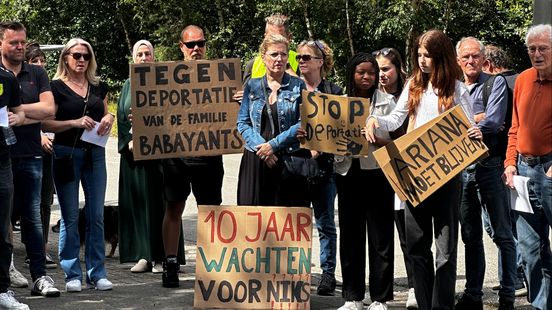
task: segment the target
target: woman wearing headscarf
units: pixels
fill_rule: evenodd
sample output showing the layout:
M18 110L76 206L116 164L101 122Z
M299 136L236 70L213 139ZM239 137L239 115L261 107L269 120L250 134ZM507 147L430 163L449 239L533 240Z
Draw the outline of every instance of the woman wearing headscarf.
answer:
M165 256L164 251L161 230L166 203L163 198L163 177L160 162L156 160L135 161L133 157L132 124L129 118L131 111L131 99L130 78L124 83L118 103L117 115L118 127L118 150L120 154L119 189L119 246L120 262L138 262L131 268L131 272L145 272L151 270L155 273L162 272L162 262ZM132 53L133 63L148 63L154 61L154 48L148 40L140 40L134 44ZM179 249L179 256L184 264L183 244Z

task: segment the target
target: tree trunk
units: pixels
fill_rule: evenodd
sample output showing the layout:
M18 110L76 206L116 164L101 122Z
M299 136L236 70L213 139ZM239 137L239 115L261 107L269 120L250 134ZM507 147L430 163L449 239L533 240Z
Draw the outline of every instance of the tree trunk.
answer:
M130 38L129 31L128 27L122 12L121 4L117 2L116 8L118 17L123 29L125 36L125 38L130 54L132 54L132 50L133 46L132 42Z
M349 12L349 1L347 0L345 0L346 17L346 21L347 31L351 55L353 55L355 54L353 44L353 40L351 26Z
M314 39L314 36L311 27L310 20L308 14L308 4L307 0L303 0L302 3L303 9L303 13L305 20L307 30L310 41Z
M420 13L420 0L412 0L411 3L412 7L411 26L408 33L406 40L406 47L405 58L406 68L409 74L412 72L412 61L416 59L415 54L418 52L413 50L417 38L419 34L419 29L417 20Z
M215 1L219 23L220 30L222 30L225 28L225 24L223 11L221 1L219 0L217 0Z

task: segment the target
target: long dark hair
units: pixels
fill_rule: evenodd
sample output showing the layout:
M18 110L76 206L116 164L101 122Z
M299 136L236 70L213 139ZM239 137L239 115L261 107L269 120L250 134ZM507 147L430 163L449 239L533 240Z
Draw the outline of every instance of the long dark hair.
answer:
M401 93L405 85L406 81L407 75L406 71L404 67L404 63L400 54L395 48L385 48L377 52L376 59L380 58L380 57L388 59L395 67L398 74L397 89L397 93Z
M371 63L374 67L376 76L374 86L368 90L370 98L374 92L378 88L379 80L379 67L375 58L369 53L363 52L359 52L350 58L347 63L346 68L346 90L347 96L352 97L358 97L358 95L355 86L354 77L355 71L357 66L362 63L367 62Z
M438 103L440 112L445 111L453 106L456 81L462 77L462 71L456 60L455 51L452 42L442 31L433 29L423 33L417 40L412 55L413 71L409 89L408 109L410 115L415 115L417 107L420 103L423 91L427 88L429 81L431 81L432 86L438 90ZM432 60L433 70L431 74L426 74L421 71L417 58L418 50L422 46L427 50Z

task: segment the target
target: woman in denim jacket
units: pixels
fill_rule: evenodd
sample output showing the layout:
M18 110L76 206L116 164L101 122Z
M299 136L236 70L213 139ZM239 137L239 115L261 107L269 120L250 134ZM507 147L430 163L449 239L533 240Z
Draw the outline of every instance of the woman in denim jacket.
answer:
M285 73L289 48L289 41L281 35L268 35L261 44L260 50L267 72L264 77L249 80L246 84L238 118L237 127L246 144L240 167L238 187L238 205L290 206L308 206L307 187L307 180L302 178L282 180L283 163L279 158L281 154L293 152L299 148L299 142L296 135L299 126L301 95L301 90L305 89L304 83L298 78Z

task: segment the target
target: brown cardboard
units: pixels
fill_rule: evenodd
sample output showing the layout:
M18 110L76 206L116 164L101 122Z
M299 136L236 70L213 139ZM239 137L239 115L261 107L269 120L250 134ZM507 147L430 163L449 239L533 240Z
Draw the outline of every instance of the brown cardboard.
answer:
M309 92L304 89L302 93L301 116L301 127L307 132L307 136L301 143L301 147L313 150L340 155L368 155L371 151L368 143L365 137L362 133L366 119L370 113L370 99L362 98L346 97L328 94Z
M483 142L468 138L467 130L471 125L460 106L456 107L440 115L433 120L374 152L375 157L393 188L401 200L408 200L412 205L416 206L468 166L486 154L488 150Z
M198 211L197 230L197 253L194 307L199 308L268 309L310 309L311 277L312 210L308 208L292 207L217 206L200 206Z
M130 64L131 90L132 101L134 158L137 160L180 157L185 156L209 156L242 152L243 142L236 126L239 104L231 99L234 93L242 89L241 64L239 59L221 59L174 62L166 62L135 64Z

